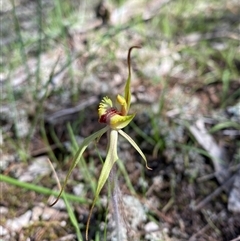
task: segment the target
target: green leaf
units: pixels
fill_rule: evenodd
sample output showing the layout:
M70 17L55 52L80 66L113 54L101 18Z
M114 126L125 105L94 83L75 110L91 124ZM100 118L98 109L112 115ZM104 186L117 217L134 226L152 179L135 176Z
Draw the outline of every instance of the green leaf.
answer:
M240 130L240 124L236 123L238 122L230 121L227 121L217 124L210 129L209 132L209 133L213 133L219 131L223 129L230 128L235 128L236 130Z
M80 146L75 156L68 172L62 187L60 192L57 198L50 206L53 206L59 199L62 194L62 193L66 186L68 180L73 170L76 166L80 160L82 156L83 153L90 143L97 138L105 133L108 129L108 127L105 127L103 128L89 136L90 137L85 138L81 145Z
M117 131L127 140L128 140L131 145L135 148L142 157L144 160L146 164L146 168L150 170L152 170L152 169L148 167L147 162L147 160L144 154L139 147L131 137L123 131L121 130Z
M93 209L96 203L100 193L109 176L109 175L114 163L118 160L117 149L118 131L116 130L111 129L108 134L109 134L109 143L107 155L102 169L100 175L98 182L94 200L93 201L90 211L86 227L86 240L88 240L88 231L90 223L90 219L93 211Z
M73 208L69 202L66 196L65 192L63 192L63 198L65 203L69 218L72 224L75 229L76 234L78 241L82 241L83 239L82 235L80 231L77 219L75 214L74 213Z

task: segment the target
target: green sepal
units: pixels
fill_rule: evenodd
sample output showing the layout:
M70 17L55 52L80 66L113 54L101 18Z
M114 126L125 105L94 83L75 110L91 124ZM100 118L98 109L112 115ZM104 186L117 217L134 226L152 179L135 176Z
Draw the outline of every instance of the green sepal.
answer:
M128 78L126 82L125 89L124 97L126 101L127 105L127 110L126 112L128 113L130 107L131 101L131 91L130 87L131 83L131 52L133 48L142 48L139 46L133 46L129 49L128 54Z
M86 229L86 240L88 240L88 232L90 223L90 219L93 211L93 209L96 203L100 193L109 176L111 170L115 162L118 160L117 149L118 131L116 130L111 129L108 134L109 134L109 143L107 155L99 177L96 191L95 195L90 211L87 222Z
M53 206L59 199L62 194L62 193L66 186L68 180L73 170L76 166L80 160L83 154L83 153L90 143L94 140L101 136L106 132L107 132L108 128L107 126L103 128L89 136L90 137L85 138L81 145L80 145L78 150L74 158L69 170L62 186L59 194L56 199L50 206Z
M126 107L127 111L126 111L127 113L130 107L131 99L131 97L130 85L131 79L131 74L129 74L125 87L125 98L127 105L127 109Z
M147 161L147 160L144 154L139 147L131 137L123 131L121 130L117 131L134 147L138 152L144 160L146 164L146 168L150 170L152 170L149 166L148 168Z

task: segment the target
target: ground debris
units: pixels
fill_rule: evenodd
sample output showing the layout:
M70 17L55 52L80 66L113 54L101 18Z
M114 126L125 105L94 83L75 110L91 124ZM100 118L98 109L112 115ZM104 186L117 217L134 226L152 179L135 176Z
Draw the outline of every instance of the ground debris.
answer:
M199 144L206 150L213 162L216 177L220 183L223 183L230 175L229 171L228 170L228 165L230 161L227 157L226 152L223 147L221 147L215 142L214 138L210 135L205 127L205 125L203 119L200 119L196 121L195 125L190 126L190 130L193 135L196 139Z
M236 174L235 173L235 178L232 189L231 189L229 197L228 206L228 210L234 213L240 213L240 181L240 168Z

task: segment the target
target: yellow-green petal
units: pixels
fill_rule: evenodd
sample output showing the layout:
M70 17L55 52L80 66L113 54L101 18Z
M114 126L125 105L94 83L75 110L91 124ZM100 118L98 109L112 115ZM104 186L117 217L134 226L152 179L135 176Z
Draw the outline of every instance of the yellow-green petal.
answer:
M124 116L116 114L112 116L111 115L110 121L109 123L111 128L114 129L119 130L127 126L132 120L135 116L135 114Z
M123 96L119 95L117 95L117 101L121 106L121 111L120 111L123 116L127 115L128 109L126 100Z

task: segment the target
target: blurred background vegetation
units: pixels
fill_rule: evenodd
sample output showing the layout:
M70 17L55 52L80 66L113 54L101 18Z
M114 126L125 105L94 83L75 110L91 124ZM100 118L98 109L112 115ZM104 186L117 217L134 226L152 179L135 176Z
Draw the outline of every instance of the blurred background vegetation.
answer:
M191 205L196 204L223 184L218 177L208 178L204 183L199 178L214 174L218 165L212 161L213 153L199 143L198 138L191 132L191 128L197 121L202 120L208 133L213 137L218 148L227 153L223 163L226 168L239 167L240 161L240 39L239 33L240 23L240 5L238 0L147 0L66 1L56 0L52 1L6 0L1 2L0 18L1 22L1 117L1 193L0 204L4 211L1 220L2 240L82 240L90 201L93 196L101 165L100 156L104 159L106 141L103 137L98 146L92 145L85 157L81 162L69 183L65 200L66 208L57 208L62 215L66 210L67 215L56 219L56 215L48 219L37 218L28 225L15 230L9 229L9 222L35 208L40 203L46 205L50 203L48 199L53 189L58 190L54 176L46 160L51 159L61 182L65 176L78 145L84 138L101 127L97 120L97 108L102 95L113 96L122 92L127 75L127 67L126 60L128 48L134 45L141 45L142 49L133 53L133 111L138 113L133 124L126 130L138 142L148 158L149 164L154 170L151 172L144 170L144 165L138 165L140 159L122 139L119 149L124 165L119 164L120 184L124 193L136 197L145 208L146 219L140 221L135 229L139 230L133 240L230 240L240 235L240 225L234 213L229 212L228 199L230 194L226 191L214 198L202 208L194 211ZM95 210L93 225L90 235L93 240L111 240L111 236L102 230L112 231L107 224L110 219L106 214L107 204L102 199ZM154 223L154 233L147 229L149 223ZM63 220L67 221L66 226L61 226ZM200 239L194 234L203 229L199 234ZM107 198L107 190L102 196ZM77 191L73 187L80 187ZM150 204L146 200L153 200Z

